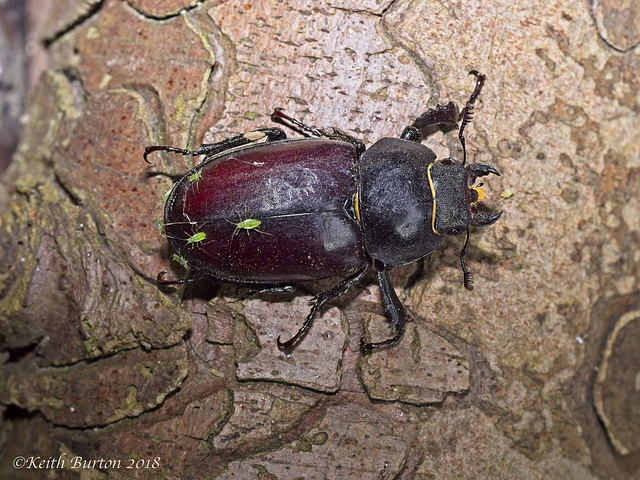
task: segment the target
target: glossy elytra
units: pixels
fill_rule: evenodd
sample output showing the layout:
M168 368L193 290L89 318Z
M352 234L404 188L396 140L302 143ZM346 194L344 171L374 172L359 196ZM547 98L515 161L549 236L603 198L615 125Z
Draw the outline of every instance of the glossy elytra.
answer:
M451 102L426 111L401 133L400 138L383 138L367 149L361 140L335 129L329 131L310 127L276 109L271 119L291 123L310 136L298 139L288 139L281 128L264 128L212 144L204 144L194 151L168 146L150 146L145 149L144 158L156 150L205 157L203 162L177 181L166 200L164 215L165 234L179 262L191 269L192 275L187 279L168 280L160 273L156 282L161 286L191 282L205 278L215 282L230 282L259 290L288 291L297 283L332 277L343 278L335 286L319 294L299 331L287 341L278 340L278 347L287 353L304 337L319 309L357 283L372 267L376 270L383 303L395 336L378 342L361 340L362 349L368 351L397 342L405 331L406 313L389 280L388 270L421 259L439 246L445 235L467 234L460 256L464 287L472 290L472 280L464 259L469 239L469 226L488 226L497 221L502 212L491 214L480 209L484 193L476 179L491 174L500 175L493 166L481 163L467 165L464 131L472 116L473 105L486 79L482 74L472 70L477 80L475 88L462 112ZM459 135L463 156L462 162L453 158L437 159L433 151L421 143L426 128L438 125L456 125L460 122ZM235 222L239 211L252 212Z

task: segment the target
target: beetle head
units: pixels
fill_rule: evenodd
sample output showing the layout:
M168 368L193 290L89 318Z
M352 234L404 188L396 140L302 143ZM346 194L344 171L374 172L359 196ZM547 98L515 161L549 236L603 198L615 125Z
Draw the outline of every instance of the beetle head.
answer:
M432 227L435 233L457 235L465 231L467 232L465 244L460 253L460 260L463 273L464 285L467 290L473 290L472 276L465 263L464 258L469 241L469 225L480 226L488 226L496 222L503 212L492 214L477 210L486 194L482 189L482 183L476 183L477 178L491 174L500 175L496 168L488 164L478 163L466 166L453 158L433 162L429 167L429 177L434 203L434 210Z
M428 176L434 203L432 223L432 230L439 235L457 235L467 230L469 225L480 226L487 226L497 221L502 212L492 215L478 210L485 195L480 183L475 183L478 177L499 173L493 166L480 163L465 166L453 157L432 162L428 168Z

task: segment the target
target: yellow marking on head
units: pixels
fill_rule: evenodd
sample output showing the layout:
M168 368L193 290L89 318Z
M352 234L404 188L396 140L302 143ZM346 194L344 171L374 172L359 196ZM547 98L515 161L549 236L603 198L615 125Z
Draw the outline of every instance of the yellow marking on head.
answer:
M471 189L476 191L478 195L478 197L476 201L473 203L477 203L476 204L482 201L486 196L486 195L483 189L478 185L471 187Z
M440 235L440 234L436 229L435 225L436 215L436 194L431 175L431 169L433 162L428 166L427 172L429 184L432 196L433 201L432 224L432 229L435 234Z

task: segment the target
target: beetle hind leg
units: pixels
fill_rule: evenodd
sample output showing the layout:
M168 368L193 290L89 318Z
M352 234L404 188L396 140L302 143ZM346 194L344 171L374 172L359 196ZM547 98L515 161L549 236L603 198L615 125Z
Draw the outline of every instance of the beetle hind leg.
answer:
M193 155L201 155L212 156L230 149L257 142L265 138L267 143L286 139L286 134L281 128L262 128L240 135L236 135L213 144L202 144L197 150L193 152Z
M208 275L203 275L195 277L189 277L185 279L169 280L163 278L167 271L163 270L157 275L156 284L160 287L165 286L176 285L189 284L203 279L207 279L211 280L213 278Z
M406 311L402 303L395 292L388 276L388 268L377 261L378 265L378 277L382 300L386 312L390 318L390 322L389 327L393 329L397 334L393 337L380 342L374 342L368 343L363 336L360 342L362 351L366 353L378 348L392 344L400 340L404 333L406 321Z
M210 156L241 146L256 142L265 138L267 143L286 139L286 134L281 128L262 128L241 135L237 135L212 144L201 144L197 150L188 150L170 146L164 146L158 145L145 147L143 158L147 163L151 163L147 158L150 153L157 151L165 151L179 153L185 156Z
M290 353L306 334L310 328L312 324L317 311L321 308L328 302L339 297L347 291L352 286L360 280L366 274L369 269L369 265L366 265L364 268L354 274L333 287L321 293L316 297L316 301L312 307L302 326L296 334L288 340L282 342L279 335L277 342L278 349L287 354Z

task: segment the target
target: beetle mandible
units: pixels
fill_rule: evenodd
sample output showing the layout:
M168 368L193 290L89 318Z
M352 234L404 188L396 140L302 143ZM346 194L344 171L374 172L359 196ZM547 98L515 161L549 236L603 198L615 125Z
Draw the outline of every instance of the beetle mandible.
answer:
M362 141L335 128L330 131L310 127L276 109L271 116L273 121L288 122L307 134L306 138L288 139L281 128L263 128L212 144L203 144L195 151L168 146L147 146L144 153L145 162L153 151L165 151L194 156L204 156L204 161L177 181L166 200L164 213L165 233L174 252L196 275L186 279L166 280L162 271L156 280L159 286L187 283L206 278L216 282L229 282L264 291L290 291L295 283L342 276L342 281L318 295L299 331L287 341L276 340L280 350L289 353L307 333L318 310L343 294L375 267L382 299L394 336L379 342L361 341L362 350L368 351L394 343L403 335L407 314L388 277L389 269L420 260L438 247L446 235L468 234L460 255L464 288L473 289L471 276L464 259L469 239L469 226L489 226L498 220L502 212L492 214L479 210L484 193L475 179L490 174L500 175L494 166L482 163L466 165L465 127L471 120L475 101L485 81L485 76L473 70L476 81L475 89L461 112L453 102L425 111L397 138L383 138L367 149ZM458 124L463 161L450 158L438 160L432 150L421 144L426 127ZM266 235L237 235L237 224L229 221L241 208L252 212L246 223L257 224Z

